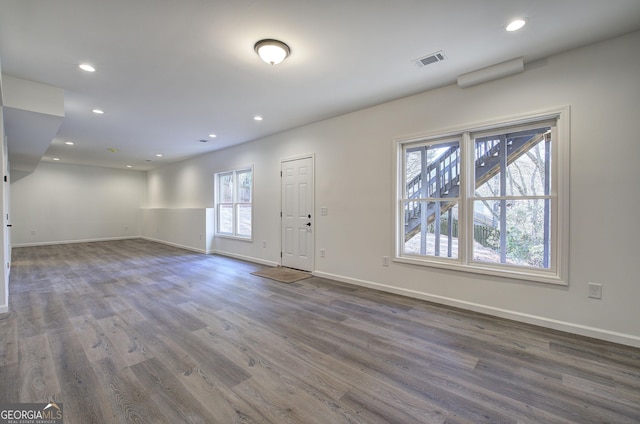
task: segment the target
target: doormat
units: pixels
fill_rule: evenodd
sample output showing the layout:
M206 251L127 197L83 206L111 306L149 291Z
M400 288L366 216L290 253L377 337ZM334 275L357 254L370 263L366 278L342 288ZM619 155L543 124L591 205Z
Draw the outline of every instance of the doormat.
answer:
M278 266L278 267L265 268L265 269L259 271L253 272L251 274L267 278L281 282L286 283L290 283L309 278L312 276L310 273L285 267Z

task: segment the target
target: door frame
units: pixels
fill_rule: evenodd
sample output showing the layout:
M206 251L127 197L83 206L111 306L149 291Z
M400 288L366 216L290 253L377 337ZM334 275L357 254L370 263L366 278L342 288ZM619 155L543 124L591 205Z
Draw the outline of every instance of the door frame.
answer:
M311 272L315 270L315 240L316 227L315 194L316 164L315 152L293 156L287 157L280 159L280 173L282 170L283 163L304 159L311 159L313 168L312 177L312 184L311 191L312 195L311 202L311 207L313 216L312 220L311 249ZM281 174L280 179L280 228L279 232L280 240L280 250L281 252L279 264L283 267L283 257L284 241L282 237L283 229L282 203L283 201L284 195L282 191L282 180L283 176Z

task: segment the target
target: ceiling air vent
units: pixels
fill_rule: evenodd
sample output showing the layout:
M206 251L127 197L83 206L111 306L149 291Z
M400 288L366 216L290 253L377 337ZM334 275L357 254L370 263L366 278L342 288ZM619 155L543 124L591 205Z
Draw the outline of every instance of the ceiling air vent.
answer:
M433 63L439 62L444 60L445 58L443 51L439 51L423 57L415 60L412 62L415 63L420 68Z

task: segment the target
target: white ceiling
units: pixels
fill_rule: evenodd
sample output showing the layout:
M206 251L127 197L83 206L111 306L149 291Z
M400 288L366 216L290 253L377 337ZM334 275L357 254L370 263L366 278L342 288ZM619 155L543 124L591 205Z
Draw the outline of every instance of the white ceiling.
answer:
M458 75L521 56L526 64L562 51L640 29L640 1L634 0L253 0L0 0L0 60L4 74L65 89L65 119L41 161L59 157L60 162L122 168L129 164L140 171L176 161L455 82ZM264 64L254 52L253 45L262 38L276 38L289 44L292 56L278 66ZM411 61L442 49L446 60L419 69ZM508 33L503 29L513 17L526 17L527 25L520 32ZM94 74L85 73L76 66L86 61L98 68ZM104 116L93 115L92 108L104 108ZM251 119L258 114L265 118L261 123ZM75 141L74 147L64 146L65 141ZM210 133L218 134L216 139L208 139Z

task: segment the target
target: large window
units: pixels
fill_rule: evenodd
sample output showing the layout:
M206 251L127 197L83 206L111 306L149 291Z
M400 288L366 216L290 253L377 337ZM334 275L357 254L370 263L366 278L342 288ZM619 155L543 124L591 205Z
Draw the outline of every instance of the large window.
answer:
M252 168L243 169L219 173L215 174L216 221L216 234L219 235L251 239L252 233Z
M566 283L568 155L568 135L559 129L567 126L568 109L501 123L494 123L444 134L415 139L398 141L398 190L396 260L406 262L553 283Z

